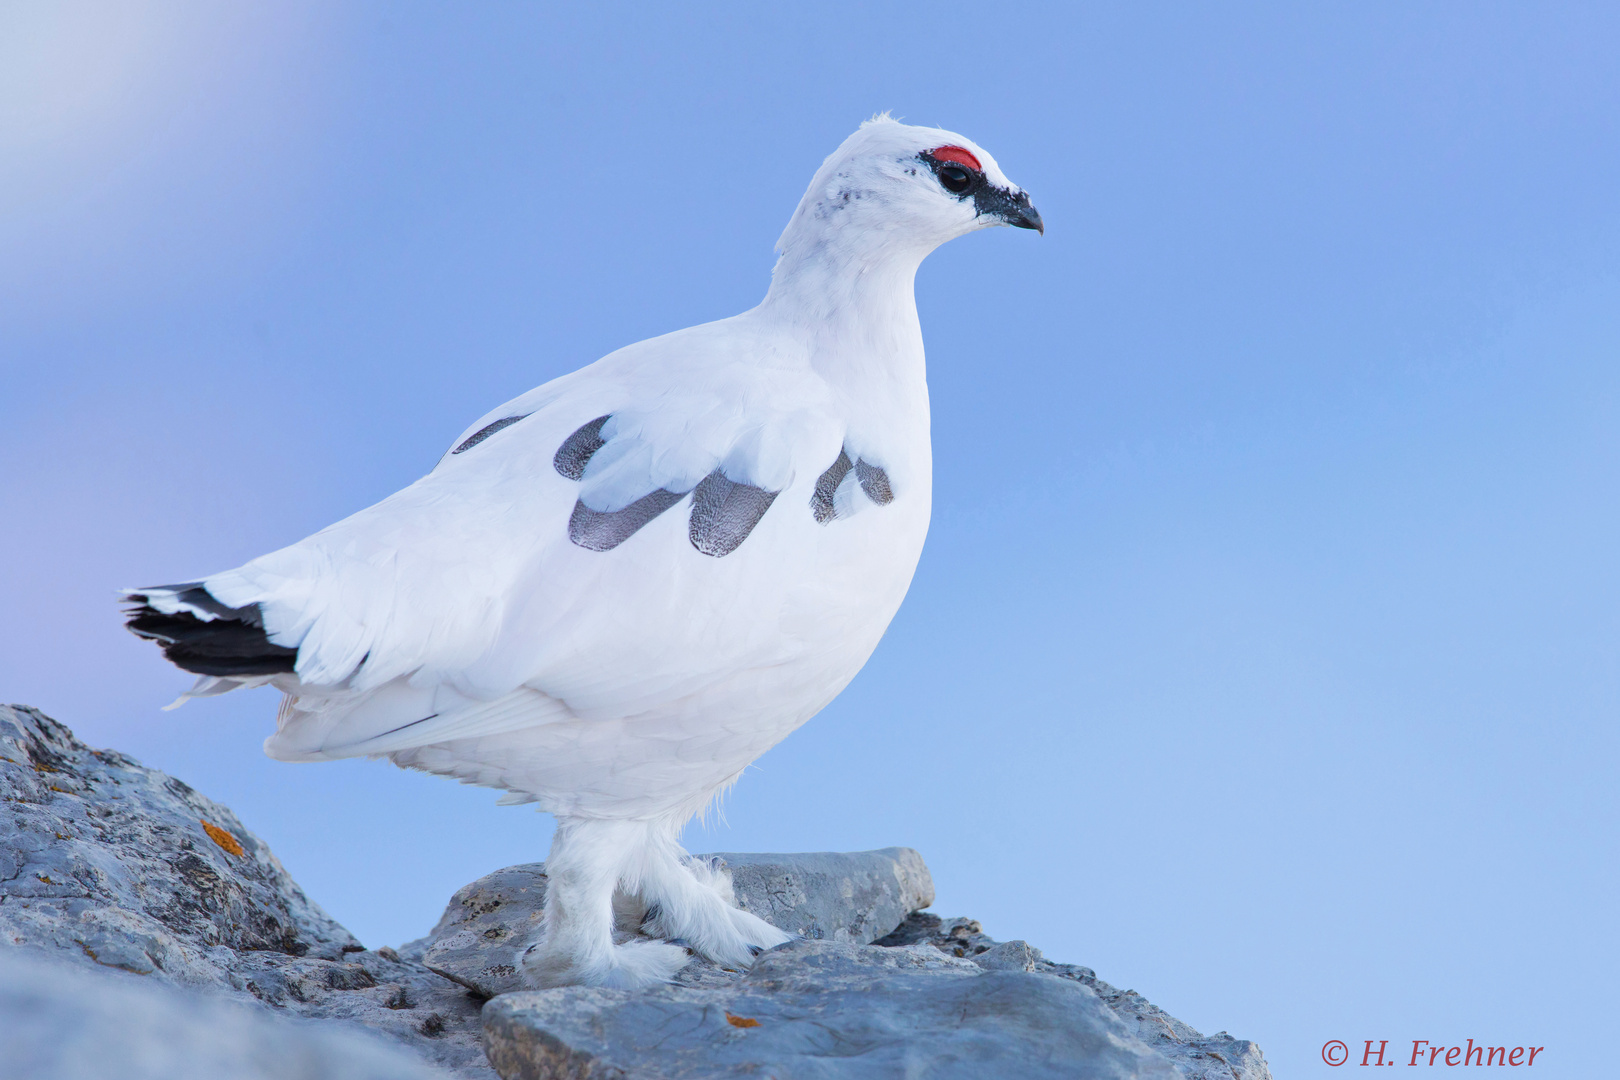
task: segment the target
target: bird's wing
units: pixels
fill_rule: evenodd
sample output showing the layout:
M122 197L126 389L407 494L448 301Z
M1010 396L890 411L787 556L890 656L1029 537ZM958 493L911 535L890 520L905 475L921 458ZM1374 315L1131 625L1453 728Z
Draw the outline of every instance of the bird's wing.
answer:
M315 693L287 694L278 717L278 732L266 742L266 751L277 760L313 761L388 754L446 741L493 736L574 718L564 703L539 691L520 687L489 702L467 698L446 687L413 687L406 678L367 692L327 694Z
M257 605L270 642L296 651L294 699L270 747L277 756L346 756L384 752L570 718L623 716L688 692L750 647L747 634L705 641L706 617L734 606L738 597L714 595L712 564L724 560L742 576L770 572L794 531L771 529L770 551L746 543L780 492L803 476L810 482L838 454L843 434L818 378L771 355L770 345L714 332L712 324L628 349L520 397L469 428L430 474L398 493L296 544L204 580L207 591L231 609ZM796 508L806 535L817 529L808 507Z

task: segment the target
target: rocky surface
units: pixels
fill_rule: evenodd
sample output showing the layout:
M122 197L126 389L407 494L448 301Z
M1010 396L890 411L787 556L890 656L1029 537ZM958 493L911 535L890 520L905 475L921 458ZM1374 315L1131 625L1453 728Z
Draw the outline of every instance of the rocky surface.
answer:
M808 939L867 944L893 931L913 912L929 907L934 902L934 883L920 853L910 848L893 847L873 851L849 853L804 853L789 855L726 853L699 858L721 859L729 870L738 906L786 931Z
M572 988L504 995L485 1007L485 1034L490 1060L506 1080L556 1080L579 1077L656 1077L671 1080L758 1077L872 1078L918 1076L939 1080L981 1080L986 1077L1180 1079L1171 1063L1138 1040L1092 990L1073 980L1016 970L989 970L926 945L889 948L800 939L762 955L748 973L721 987L673 986L638 992Z
M484 1006L485 1044L491 1061L505 1080L571 1080L588 1077L672 1080L765 1076L849 1080L907 1075L947 1078L996 1076L1092 1078L1159 1077L1178 1080L1271 1080L1269 1069L1257 1045L1222 1033L1205 1037L1130 990L1120 992L1083 966L1055 963L1024 941L996 942L973 920L916 912L874 945L806 938L769 951L747 972L729 971L695 959L669 987L635 993L586 988L506 993Z
M539 929L546 882L543 862L506 867L464 886L453 895L438 923L426 937L400 946L400 955L421 961L424 966L486 998L521 988L517 978L516 957L518 946L531 940Z
M543 862L500 869L458 891L430 935L400 950L492 1000L484 1009L485 1043L491 1060L506 1080L585 1077L729 1077L779 1069L784 1076L1172 1076L1190 1080L1270 1080L1258 1046L1225 1034L1203 1035L1131 991L1110 987L1085 966L1055 963L1024 941L997 942L972 918L945 919L919 909L933 901L933 882L919 854L908 847L867 852L698 856L725 861L740 905L805 939L770 952L747 973L722 969L699 958L688 964L672 986L639 993L576 988L523 993L514 966L516 946L534 936L546 891ZM726 1015L750 1017L770 1033L737 1027ZM946 985L937 979L996 975L996 979ZM640 921L631 912L625 935Z
M934 885L920 854L906 847L865 852L776 855L729 853L696 857L725 867L739 906L783 929L809 939L866 944L898 928L910 914L933 903ZM401 947L401 953L488 998L521 988L515 964L516 948L532 940L539 928L546 883L543 862L505 867L462 888L452 898L442 918L426 938ZM621 911L621 934L632 937L641 920L639 911Z
M367 949L304 895L264 844L225 808L178 781L115 752L90 750L61 725L32 709L0 706L0 947L0 1002L0 1063L30 1062L23 1074L73 1079L127 1057L122 1075L239 1077L446 1076L509 1078L962 1076L1177 1077L1187 1080L1271 1080L1259 1048L1221 1033L1204 1037L1132 992L1105 984L1088 968L1051 962L1026 942L992 940L975 921L929 915L934 886L919 854L905 847L846 854L703 856L726 861L739 905L800 936L738 973L695 959L671 985L637 993L581 988L515 993L514 952L537 929L545 885L543 863L508 867L458 890L432 933L399 949ZM631 935L640 920L627 908L622 934ZM389 1058L378 1037L412 1059Z
M479 1001L461 987L386 948L370 952L303 894L267 847L228 810L179 781L116 752L90 750L61 725L32 709L0 706L0 944L48 955L58 963L119 973L134 981L210 991L255 1007L374 1031L430 1061L468 1077L493 1078L480 1046Z
M879 946L894 948L927 946L947 955L966 960L987 971L1022 971L1069 979L1090 989L1122 1022L1131 1035L1169 1060L1186 1080L1270 1080L1271 1075L1260 1048L1250 1040L1235 1039L1223 1031L1207 1037L1162 1010L1133 990L1120 990L1099 979L1091 968L1048 961L1040 950L1020 940L998 942L984 933L978 921L966 918L944 919L927 912L914 912L898 929L878 941Z
M24 948L0 950L0 1075L33 1080L223 1080L433 1080L447 1075L411 1054L344 1026L291 1020L213 996L178 991L129 976L64 968L59 960L44 960Z

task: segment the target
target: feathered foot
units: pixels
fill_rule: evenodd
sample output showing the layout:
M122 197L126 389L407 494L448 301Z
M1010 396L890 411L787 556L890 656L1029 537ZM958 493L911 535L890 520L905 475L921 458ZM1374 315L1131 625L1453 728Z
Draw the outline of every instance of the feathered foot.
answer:
M518 965L524 982L535 989L579 984L634 989L669 982L691 957L686 949L658 941L613 942L613 896L628 863L646 846L647 823L585 819L560 819L546 867L547 887L540 938L519 952Z
M641 881L641 896L649 903L640 929L651 937L681 940L698 953L725 968L746 969L760 952L790 940L792 936L736 906L731 877L721 860L696 860L672 844L657 851L657 858Z
M580 984L634 989L671 980L695 952L726 968L745 969L760 952L792 939L788 934L736 906L730 874L721 862L692 859L674 842L678 822L608 821L593 819L560 819L546 867L548 881L541 935L519 953L518 962L525 984L537 988ZM615 944L615 915L622 935ZM626 941L624 931L645 936Z
M521 954L519 962L525 984L537 989L574 985L587 985L623 989L638 989L670 982L691 959L688 950L673 944L651 941L634 941L620 945L609 944L606 950L582 955L569 948L548 947L543 936L541 941L531 945Z

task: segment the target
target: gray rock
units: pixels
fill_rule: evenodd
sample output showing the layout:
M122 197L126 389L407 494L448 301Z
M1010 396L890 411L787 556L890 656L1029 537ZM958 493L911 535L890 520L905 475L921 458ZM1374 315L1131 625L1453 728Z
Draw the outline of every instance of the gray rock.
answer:
M133 975L70 969L23 949L0 949L0 1067L6 1075L34 1080L101 1080L112 1075L124 1080L444 1080L452 1075L349 1027L290 1020L215 997L172 990Z
M1013 940L996 945L973 956L971 962L985 970L1035 972L1044 958L1040 950L1032 947L1022 940Z
M866 944L896 929L910 913L933 903L932 880L920 854L910 848L894 847L874 851L850 853L740 854L698 856L704 860L722 859L730 875L738 905L786 931L808 938ZM438 924L426 938L403 948L407 955L419 955L426 966L488 998L522 988L514 962L517 949L537 934L545 892L544 863L509 866L463 887L452 898ZM621 938L633 936L639 923L638 911L621 911ZM703 974L701 962L689 978Z
M515 963L518 946L532 940L539 930L546 885L543 862L510 866L481 878L455 892L437 924L422 943L423 965L487 998L521 988ZM404 948L414 951L414 942Z
M1073 980L1093 990L1135 1037L1172 1062L1184 1080L1273 1080L1260 1048L1253 1041L1236 1039L1224 1032L1207 1037L1151 1003L1133 989L1122 991L1097 978L1089 967L1052 962L1022 940L999 943L984 933L979 922L968 918L943 919L928 912L917 912L877 944L888 947L931 948L952 957L964 958L989 970L1023 970Z
M0 894L34 910L67 913L71 919L52 928L58 935L65 926L85 929L86 939L78 942L93 962L146 974L158 970L206 981L207 973L180 943L335 960L364 948L302 892L263 843L244 828L233 813L179 781L112 751L90 751L63 726L32 710L0 707L0 796L8 812L0 820ZM97 911L116 898L118 913Z
M872 851L849 853L750 854L730 853L699 858L722 858L730 869L738 905L787 932L811 939L868 944L894 931L911 913L931 906L935 896L932 878L920 854L911 848L893 847Z
M725 988L674 986L639 992L576 988L506 994L484 1006L485 1040L490 1059L505 1080L557 1080L588 1077L735 1078L774 1075L823 1080L910 1076L971 1080L994 1076L1178 1080L1177 1069L1134 1037L1092 990L1072 980L1028 972L987 971L926 946L888 948L801 939L763 955L749 973Z
M61 725L29 708L0 706L0 944L48 956L58 965L128 972L146 982L204 990L258 1007L370 1029L466 1077L491 1077L480 1043L477 1003L464 989L389 950L369 951L303 894L267 847L227 809L179 781L116 752L90 750Z

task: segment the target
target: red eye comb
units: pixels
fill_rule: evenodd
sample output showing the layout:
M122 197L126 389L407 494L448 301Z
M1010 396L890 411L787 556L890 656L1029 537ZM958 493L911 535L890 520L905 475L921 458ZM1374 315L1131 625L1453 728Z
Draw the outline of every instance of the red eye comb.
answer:
M982 172L982 166L976 157L965 148L953 145L947 145L935 149L931 152L933 157L941 161L946 161L961 165Z

